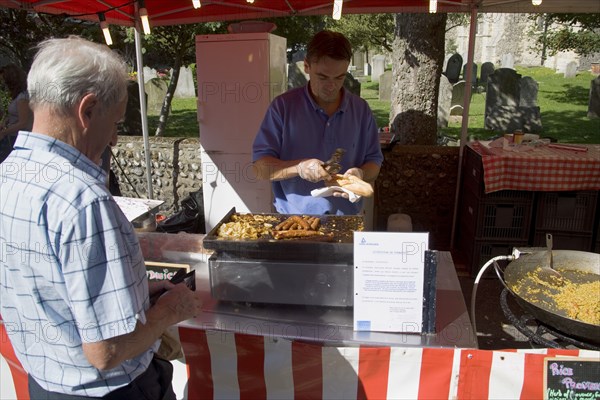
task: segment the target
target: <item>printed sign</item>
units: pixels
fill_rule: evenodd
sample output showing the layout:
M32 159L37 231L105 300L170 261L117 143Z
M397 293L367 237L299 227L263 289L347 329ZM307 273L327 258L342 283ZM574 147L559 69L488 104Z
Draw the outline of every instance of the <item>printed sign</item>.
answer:
M368 232L354 232L354 331L371 331L421 333L423 326L424 254L428 247L428 233Z

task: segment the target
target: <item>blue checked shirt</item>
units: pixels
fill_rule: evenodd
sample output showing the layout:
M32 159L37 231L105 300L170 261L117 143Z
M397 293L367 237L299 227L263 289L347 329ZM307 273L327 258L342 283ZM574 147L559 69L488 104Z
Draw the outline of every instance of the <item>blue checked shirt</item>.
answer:
M138 321L145 324L145 311L149 306L147 281L144 262L134 230L106 189L104 171L73 147L44 135L20 131L13 152L0 166L0 312L13 347L24 368L46 390L74 395L99 397L128 383L147 369L159 342L140 355L111 370L103 371L94 368L87 360L82 350L82 343L96 342L132 332Z

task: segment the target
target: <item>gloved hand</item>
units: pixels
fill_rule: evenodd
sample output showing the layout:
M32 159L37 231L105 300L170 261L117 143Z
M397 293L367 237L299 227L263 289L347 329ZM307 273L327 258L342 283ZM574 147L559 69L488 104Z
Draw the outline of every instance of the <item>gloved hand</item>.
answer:
M363 179L364 173L362 169L357 167L354 167L349 169L342 175L345 177L349 176L353 176L360 179L361 180ZM340 197L344 198L349 199L349 194L343 191L338 191L340 192L334 192L333 195L335 197ZM337 181L337 179L334 180Z
M364 176L364 173L362 169L357 167L354 167L349 169L343 174L346 175L352 175L357 177L362 180Z
M315 183L324 180L328 180L332 178L323 167L324 162L318 159L308 159L300 162L297 167L298 173L301 178L308 181Z

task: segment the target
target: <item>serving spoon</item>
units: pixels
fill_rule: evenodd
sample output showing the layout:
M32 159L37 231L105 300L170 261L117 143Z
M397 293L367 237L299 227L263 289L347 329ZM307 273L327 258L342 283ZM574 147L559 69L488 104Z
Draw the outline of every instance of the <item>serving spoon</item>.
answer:
M552 284L561 286L565 283L563 277L560 272L554 269L552 249L553 247L553 238L551 233L547 233L546 236L547 258L547 265L542 265L538 272L538 276L539 278Z

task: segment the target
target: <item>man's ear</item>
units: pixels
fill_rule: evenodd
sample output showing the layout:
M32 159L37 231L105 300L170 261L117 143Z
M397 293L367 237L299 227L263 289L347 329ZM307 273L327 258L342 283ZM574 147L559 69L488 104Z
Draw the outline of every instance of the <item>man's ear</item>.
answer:
M304 62L304 71L307 75L308 74L310 69L310 65L305 57Z
M83 96L78 105L78 119L83 128L89 128L92 118L94 114L99 112L99 104L97 98L95 94L89 93Z

